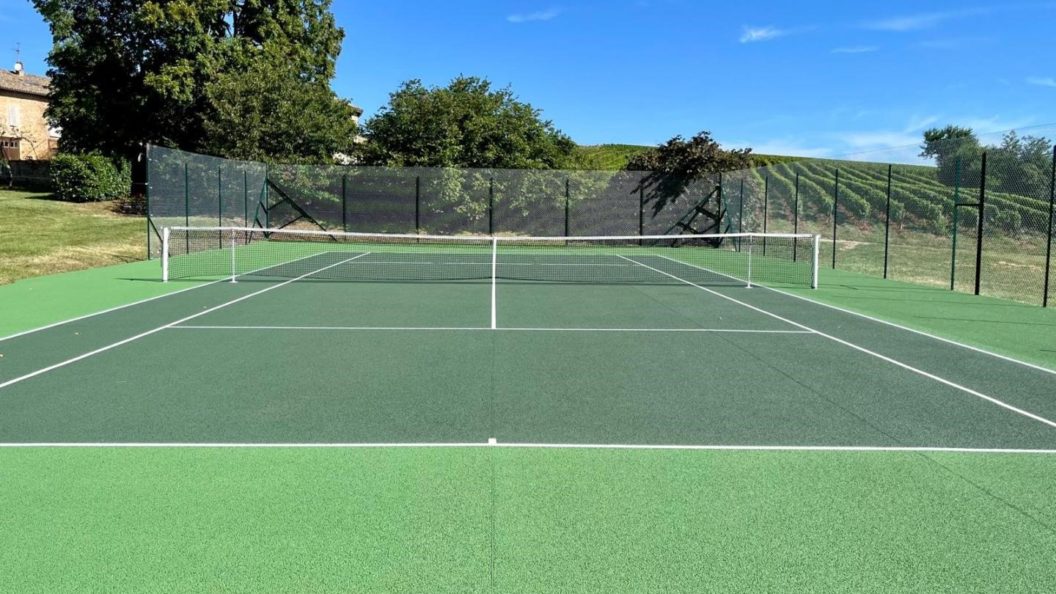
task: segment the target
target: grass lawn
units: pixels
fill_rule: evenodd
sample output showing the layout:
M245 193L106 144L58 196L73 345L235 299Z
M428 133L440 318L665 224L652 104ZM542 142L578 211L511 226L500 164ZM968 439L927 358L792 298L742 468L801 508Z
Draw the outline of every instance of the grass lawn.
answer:
M140 216L130 216L116 213L113 202L77 204L54 200L46 193L0 190L0 284L7 284L25 278L141 260L146 258L144 235L145 219Z

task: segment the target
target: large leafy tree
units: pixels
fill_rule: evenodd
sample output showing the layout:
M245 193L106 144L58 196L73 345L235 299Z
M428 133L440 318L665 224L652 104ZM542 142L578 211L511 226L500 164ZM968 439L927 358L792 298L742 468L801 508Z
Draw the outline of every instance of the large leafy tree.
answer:
M924 132L924 141L921 146L921 157L934 159L938 170L938 177L941 182L951 186L973 178L978 179L978 173L980 168L982 148L978 139L972 129L950 125L943 128L933 128Z
M250 147L218 137L238 132L256 140L280 132L285 138L319 128L318 118L327 117L335 128L345 131L352 112L328 90L343 35L330 12L330 0L32 0L51 28L55 44L49 57L52 90L48 118L63 129L63 147L80 151L98 150L112 155L133 155L144 142L164 143L187 149L218 148L229 156L260 156L260 145ZM343 149L347 143L308 133L322 145L292 149L313 156ZM281 120L269 121L260 105L283 106ZM247 118L236 132L233 119L256 113L260 118ZM250 76L264 77L255 87L246 77Z
M389 103L374 117L365 123L365 134L368 140L362 155L364 162L371 164L401 166L550 169L565 167L573 164L575 144L549 121L543 120L539 110L517 99L510 88L493 89L489 80L473 77L458 77L445 87L426 88L419 80L408 81L390 96Z
M676 136L653 150L636 155L630 159L625 169L645 172L638 189L643 192L647 203L651 204L654 213L658 213L671 205L686 201L686 208L697 208L706 223L696 226L691 230L704 233L717 232L725 215L721 195L709 181L714 174L746 168L751 164L750 149L727 150L714 140L707 131L703 131L688 139ZM696 204L687 204L691 198Z

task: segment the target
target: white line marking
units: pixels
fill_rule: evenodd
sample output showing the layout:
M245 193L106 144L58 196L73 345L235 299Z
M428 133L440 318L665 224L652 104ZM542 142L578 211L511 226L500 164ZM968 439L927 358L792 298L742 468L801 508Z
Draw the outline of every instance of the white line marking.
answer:
M936 453L1056 455L1056 449L940 447L930 446L830 446L794 445L676 444L604 444L499 442L490 437L488 442L415 442L313 443L304 443L172 442L44 442L0 443L0 449L41 448L99 448L216 449L389 449L412 448L434 449L461 448L558 449L609 450L641 450L767 452L820 452L847 453L864 452L887 453Z
M272 290L279 288L306 277L340 265L368 254L368 252L316 270L278 284L269 286L265 288L226 302L172 322L80 355L7 381L0 384L1 389L87 358L156 333L179 324L215 311Z
M927 378L977 397L996 405L1054 428L1056 428L1056 422L1019 408L978 391L930 373L837 337L824 333L805 325L788 319L758 307L705 287L696 284L660 270L638 262L639 265L678 280L724 299L799 328L813 332L823 337L853 349L872 356Z
M767 330L708 328L561 328L535 327L504 327L495 329L483 327L382 327L360 326L271 326L179 325L168 328L174 330L214 330L279 331L474 331L495 330L507 332L627 332L662 333L666 332L679 333L732 333L755 334L795 334L810 335L816 333L803 330Z
M230 275L223 278L211 281L201 281L198 285L177 290L160 295L147 298L95 312L56 322L43 326L0 337L0 342L67 324L145 303L207 286L232 280ZM268 266L237 275L244 276L258 272L273 266ZM300 261L314 256L314 254L288 262L289 263Z
M1050 374L1056 375L1055 369L1024 361L937 335L859 312L806 297L768 286L759 285L766 289L790 297L889 326L913 333L956 346ZM736 280L740 280L734 277L707 269L699 266L660 255L660 257L679 264L695 268Z

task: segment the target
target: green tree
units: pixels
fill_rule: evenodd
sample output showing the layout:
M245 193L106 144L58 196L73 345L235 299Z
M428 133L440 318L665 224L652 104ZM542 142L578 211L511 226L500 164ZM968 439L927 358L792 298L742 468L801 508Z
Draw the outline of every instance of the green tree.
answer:
M335 153L349 154L355 150L356 126L354 122L354 108L347 102L337 98L326 83L306 83L300 76L299 71L287 62L274 60L262 53L243 70L221 73L206 88L206 98L209 107L208 116L203 123L203 138L199 146L206 153L247 160L275 160L285 162L332 162Z
M64 149L85 152L98 150L111 155L133 155L144 142L160 143L192 150L227 146L209 134L230 133L230 126L212 125L215 120L253 111L257 104L284 100L301 106L285 112L317 119L321 90L331 79L343 34L329 10L331 0L42 0L32 0L50 26L55 43L49 57L52 86L48 119L62 128ZM283 64L277 81L264 81L253 90L283 96L242 98L245 104L239 106L232 92L237 88L249 89L246 72L263 73L266 65ZM264 128L240 132L259 139L282 127L290 136L300 129L316 127L296 118L275 122L252 122ZM327 107L321 112L337 120L346 117L341 109ZM308 152L313 156L337 147L313 146ZM239 145L240 154L252 153Z
M1028 136L1019 137L1013 130L1004 135L1001 144L986 148L988 160L988 186L1004 192L1035 196L1042 196L1048 188L1052 154L1052 144L1047 138Z
M419 80L408 81L390 96L389 103L364 125L367 141L362 157L366 164L401 166L542 169L569 167L574 161L575 144L549 121L543 120L539 110L517 99L510 88L494 90L487 79L460 76L445 87L426 88Z
M964 185L967 180L978 179L981 166L982 147L974 132L969 128L964 128L950 125L944 128L936 128L925 131L920 156L934 159L938 170L938 178L942 183L952 186L958 184Z
M625 170L646 172L639 187L644 193L646 202L651 204L654 215L671 205L691 198L700 204L700 214L705 217L706 222L704 226L697 225L691 230L702 233L720 232L720 224L725 216L725 207L721 201L721 195L710 181L713 174L747 168L751 163L750 154L752 149L725 150L705 130L687 140L680 136L676 136L653 150L632 157Z

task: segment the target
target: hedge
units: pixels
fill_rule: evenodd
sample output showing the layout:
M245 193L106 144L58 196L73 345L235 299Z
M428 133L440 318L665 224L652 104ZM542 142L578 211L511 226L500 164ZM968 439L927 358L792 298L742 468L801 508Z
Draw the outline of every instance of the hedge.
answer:
M126 197L131 191L131 168L126 160L115 161L98 154L59 154L51 162L51 176L55 195L61 200L73 202L87 202L108 200Z

